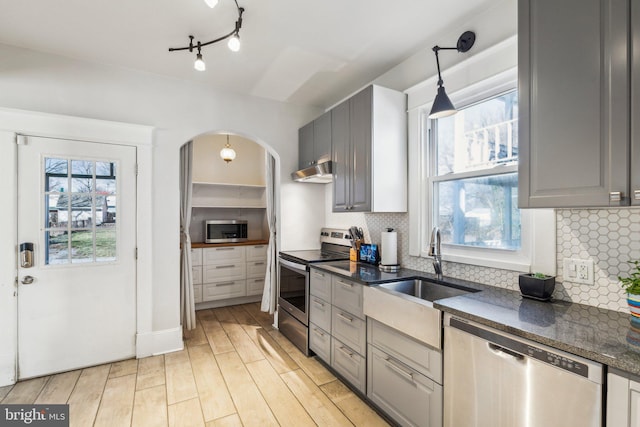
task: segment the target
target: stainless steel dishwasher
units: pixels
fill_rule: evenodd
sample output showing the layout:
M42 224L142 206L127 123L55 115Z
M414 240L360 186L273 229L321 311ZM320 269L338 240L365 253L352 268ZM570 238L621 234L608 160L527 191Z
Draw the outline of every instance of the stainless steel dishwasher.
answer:
M444 351L444 427L550 427L554 426L571 427L602 426L603 368L601 364L465 320L445 314Z

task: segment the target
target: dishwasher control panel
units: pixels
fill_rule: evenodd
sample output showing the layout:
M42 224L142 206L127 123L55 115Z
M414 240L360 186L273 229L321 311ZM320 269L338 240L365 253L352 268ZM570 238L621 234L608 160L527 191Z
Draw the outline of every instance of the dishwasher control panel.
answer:
M581 376L587 378L589 377L589 366L586 364L559 352L555 352L514 339L491 331L452 317L449 323L451 327L470 333L494 344L494 348L503 349L507 353L511 354L515 352L520 355L530 357L540 361Z

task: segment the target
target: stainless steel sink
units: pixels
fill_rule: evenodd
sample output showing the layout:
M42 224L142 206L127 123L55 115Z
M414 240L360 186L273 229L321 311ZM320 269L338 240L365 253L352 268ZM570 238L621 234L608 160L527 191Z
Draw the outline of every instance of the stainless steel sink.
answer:
M381 284L378 287L413 297L432 302L437 300L466 294L477 291L471 289L452 286L442 284L423 279L411 279Z

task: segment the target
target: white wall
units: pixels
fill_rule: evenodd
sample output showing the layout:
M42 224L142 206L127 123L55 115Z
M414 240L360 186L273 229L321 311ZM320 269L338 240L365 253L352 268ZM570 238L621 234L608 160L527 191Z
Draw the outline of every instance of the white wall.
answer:
M236 158L228 164L218 155L227 142L226 134L218 134L216 135L203 135L194 139L193 148L193 182L226 183L252 185L265 185L265 151L263 147L248 139L233 135L229 136L229 143L236 153Z
M296 232L279 233L282 248L311 244L318 239L315 231L324 224L324 210L312 202L317 189L291 182L289 175L297 166L297 131L300 126L319 115L320 110L212 90L205 86L152 74L72 60L52 55L0 45L0 107L44 112L148 125L156 127L153 146L153 185L150 189L153 201L152 225L155 234L152 242L139 242L140 246L153 245L153 331L160 331L174 328L179 325L179 146L200 134L211 132L231 132L251 139L273 150L281 169L280 197L282 202L281 225L296 228ZM16 267L11 259L1 258L0 269L11 269ZM0 156L11 156L11 148L4 144L0 148Z

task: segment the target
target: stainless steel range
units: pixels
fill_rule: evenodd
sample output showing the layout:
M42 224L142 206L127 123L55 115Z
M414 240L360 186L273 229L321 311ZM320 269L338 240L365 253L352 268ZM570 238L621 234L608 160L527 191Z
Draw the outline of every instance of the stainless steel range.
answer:
M321 248L317 250L285 251L279 253L278 283L279 287L278 310L278 325L280 332L284 335L295 345L308 356L310 355L308 344L309 300L309 266L314 263L339 260L348 260L351 243L351 238L347 230L326 228L322 228L320 235Z

